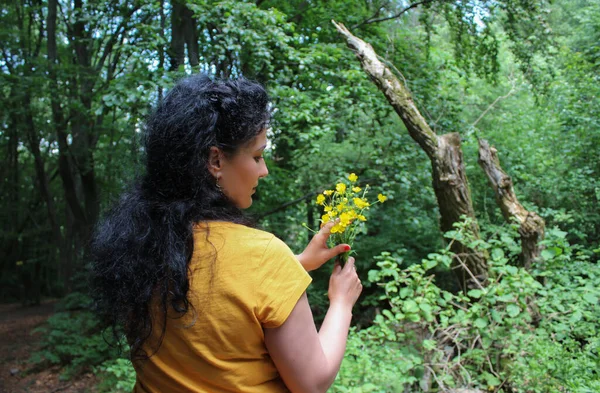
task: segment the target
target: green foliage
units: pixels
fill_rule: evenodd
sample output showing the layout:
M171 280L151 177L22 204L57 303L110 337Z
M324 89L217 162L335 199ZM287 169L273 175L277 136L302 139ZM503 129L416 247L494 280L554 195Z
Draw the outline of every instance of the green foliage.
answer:
M0 67L0 156L4 163L0 178L1 298L29 302L69 290L75 270L82 270L82 247L99 205L105 207L140 170L140 132L148 110L180 74L201 71L221 76L248 76L267 84L272 97L274 114L266 157L270 172L257 191L253 208L261 226L284 239L297 252L308 242L302 221L315 228L320 212L312 202L316 193L332 186L339 172L355 172L373 186L388 190L390 201L372 213L364 234L355 244L358 272L369 279L355 314L360 317L348 343L348 356L333 391L390 392L467 385L509 391L597 391L598 347L598 243L600 239L600 95L598 73L600 53L600 4L598 0L427 1L405 11L406 2L272 0L258 1L181 1L195 14L200 64L194 68L187 62L178 71L168 72L172 2L138 1L59 1L57 24L57 60L50 74L46 2L11 2L0 14L0 34L3 44ZM452 258L439 231L437 205L432 188L429 160L407 134L404 125L360 67L331 24L331 18L344 23L374 48L407 84L418 107L435 133L459 132L462 138L466 169L484 240L471 245L490 254L490 283L463 294L452 293L454 275L447 269ZM62 301L60 312L49 321L37 360L65 365L67 375L95 364L112 386L128 391L133 375L129 364L106 346L86 300L75 295ZM485 176L477 165L477 140L482 136L497 148L502 166L511 177L521 203L545 217L548 229L542 259L530 273L518 268L520 248L514 226L505 224ZM314 273L309 298L318 321L327 310L328 267ZM52 98L59 100L59 117L53 118ZM67 157L68 170L60 173L59 158ZM41 180L48 178L48 195L42 194ZM459 227L446 241L462 235ZM58 146L63 132L67 146ZM86 212L77 216L77 206Z
M600 383L600 377L595 371L600 365L598 354L598 321L600 317L600 264L588 262L588 258L572 254L573 249L565 239L567 233L554 229L549 230L543 264L532 274L509 263L514 251L515 228L496 228L494 237L472 243L470 248L490 250L490 277L486 286L473 288L465 294L454 294L438 288L431 270L442 266L447 268L454 257L447 247L418 263L402 269L403 259L399 254L382 253L376 260L378 268L369 272L369 280L378 284L385 292L380 298L388 303L375 318L373 326L351 334L348 345L348 355L333 390L342 393L355 386L373 392L441 390L452 387L474 387L502 392L588 391L595 391ZM461 231L461 225L448 236L455 238Z
M99 372L101 376L101 384L98 386L99 392L112 392L117 393L132 392L136 379L135 371L129 359L119 358L107 360L100 366L96 368L96 372Z
M46 363L64 366L62 377L68 378L82 371L101 364L109 359L117 357L121 352L115 345L109 345L110 337L106 337L100 328L97 317L89 310L90 300L87 296L77 293L73 293L64 299L57 307L58 312L48 319L47 324L35 330L42 333L41 348L32 355L31 360L39 364Z

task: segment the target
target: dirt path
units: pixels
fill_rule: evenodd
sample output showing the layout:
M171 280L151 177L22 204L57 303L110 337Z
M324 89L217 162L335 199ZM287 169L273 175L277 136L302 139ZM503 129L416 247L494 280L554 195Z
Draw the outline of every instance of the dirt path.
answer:
M37 370L27 361L35 348L41 333L32 334L32 330L47 320L54 312L55 301L46 301L38 306L24 307L19 304L0 305L0 393L20 393L24 392L39 393L52 393L57 392L72 393L95 392L96 378L91 374L86 374L68 381L59 381L60 371L57 367L43 370Z

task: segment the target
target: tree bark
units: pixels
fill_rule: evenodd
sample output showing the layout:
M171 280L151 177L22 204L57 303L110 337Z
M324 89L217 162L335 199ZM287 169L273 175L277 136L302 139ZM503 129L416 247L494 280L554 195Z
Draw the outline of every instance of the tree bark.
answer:
M185 60L185 49L187 45L188 58L191 66L195 67L199 65L199 52L198 35L196 23L193 13L181 0L175 0L172 2L171 21L171 40L169 53L170 57L170 70L173 71L177 70L179 66L183 65Z
M183 20L183 8L186 7L177 0L172 1L171 20L171 39L169 51L170 61L170 71L176 71L180 65L184 65L185 55L185 42Z
M164 41L165 35L165 23L166 21L164 5L164 0L160 0L159 4L160 12L160 31L159 35ZM160 45L158 50L159 54L159 63L158 68L160 75L161 81L164 73L165 50L164 45ZM163 99L163 86L159 83L157 88L158 98L159 105Z
M497 203L501 210L504 217L507 221L515 220L520 224L519 231L521 238L521 246L522 248L521 259L522 266L529 270L534 262L540 255L542 249L539 243L544 238L545 230L545 221L539 215L534 212L527 211L519 202L515 194L511 177L507 175L501 167L496 149L489 145L488 141L484 139L479 139L479 164L487 176L494 190Z
M379 58L371 46L353 35L341 24L333 22L337 29L345 38L348 46L357 56L363 69L383 93L405 125L410 135L425 152L431 161L432 167L433 186L438 203L441 217L440 226L443 233L452 230L454 224L460 221L463 215L472 218L470 230L474 238L479 239L479 229L475 217L464 166L459 134L454 133L438 136L431 129L417 108L408 90ZM456 255L453 267L463 290L476 284L475 279L481 283L485 282L487 275L486 256L455 240L450 248Z

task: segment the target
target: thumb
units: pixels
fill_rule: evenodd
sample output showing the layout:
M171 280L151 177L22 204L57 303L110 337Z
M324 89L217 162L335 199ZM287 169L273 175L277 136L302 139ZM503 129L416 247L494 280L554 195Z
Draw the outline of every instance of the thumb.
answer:
M355 269L355 258L351 257L349 257L346 263L343 268L344 272L346 270L351 270Z

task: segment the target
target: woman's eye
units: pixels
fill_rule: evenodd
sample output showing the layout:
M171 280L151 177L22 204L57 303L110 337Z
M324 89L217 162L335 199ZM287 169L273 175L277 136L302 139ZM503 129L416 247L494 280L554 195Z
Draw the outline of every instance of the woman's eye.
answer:
M255 162L259 163L258 162L264 157L260 156L257 156L259 157L254 157Z

